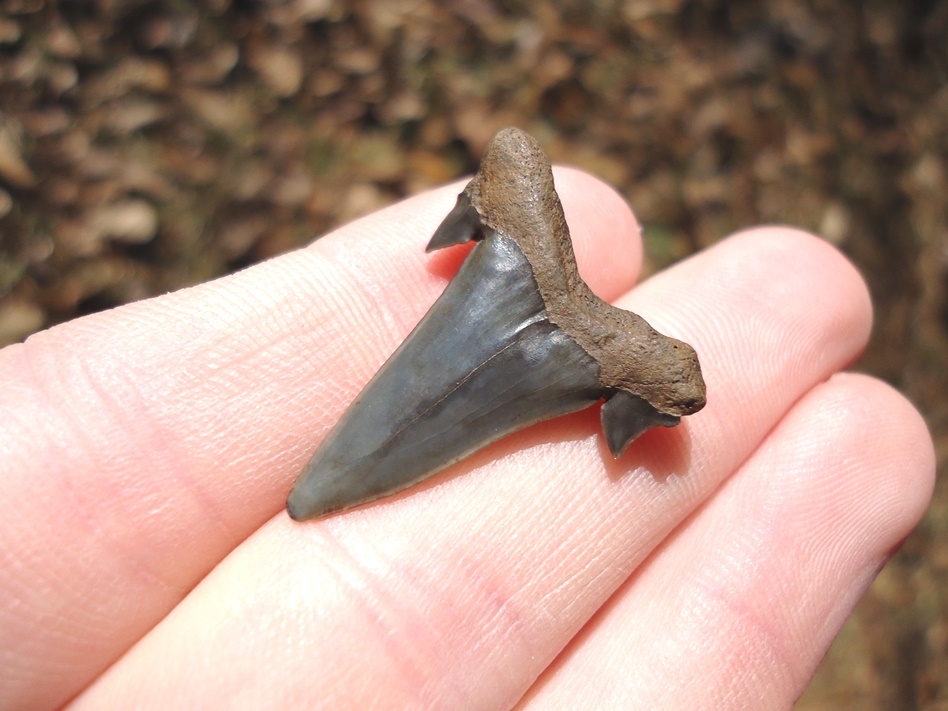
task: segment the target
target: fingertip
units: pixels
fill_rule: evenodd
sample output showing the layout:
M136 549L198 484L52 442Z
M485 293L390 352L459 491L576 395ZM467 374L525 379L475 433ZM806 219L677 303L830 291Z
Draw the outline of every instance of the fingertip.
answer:
M837 373L816 386L799 401L769 438L770 472L794 473L790 476L771 476L762 484L774 501L779 501L785 512L781 523L785 533L795 531L799 541L802 534L824 552L815 558L826 580L834 580L839 572L837 554L844 549L856 577L865 582L855 571L875 571L920 521L932 495L935 467L934 448L924 420L907 399L889 385L865 374ZM804 548L807 556L813 557L813 548Z
M699 354L719 349L766 348L772 352L783 352L798 370L822 363L832 372L848 366L863 352L871 334L873 310L867 286L857 269L841 252L821 238L802 230L779 226L761 226L735 233L663 274L649 280L636 289L629 306L646 317L658 330L682 337L698 349ZM661 292L659 305L667 312L673 307L680 313L679 322L673 326L663 322L661 312L644 314L640 302L651 298L655 289ZM754 369L731 373L745 382L764 362L757 352ZM721 335L727 331L741 334L729 344L721 343ZM774 318L780 320L780 327L764 335ZM671 278L675 285L669 289L666 283Z
M768 225L739 231L723 242L734 247L739 255L756 255L756 262L777 265L785 272L793 272L804 276L812 282L832 286L837 304L848 306L846 310L840 312L840 318L860 329L857 338L865 345L869 339L873 317L873 307L867 283L853 263L836 247L817 235L802 229L780 225ZM754 269L754 264L745 260L740 269ZM795 286L787 282L788 287Z
M915 406L901 393L889 384L868 375L856 373L838 373L824 385L836 395L832 399L848 429L862 437L879 474L879 481L872 482L872 492L866 492L884 501L890 512L890 530L884 545L889 546L902 540L920 522L928 507L934 490L936 471L936 455L933 441L926 422Z

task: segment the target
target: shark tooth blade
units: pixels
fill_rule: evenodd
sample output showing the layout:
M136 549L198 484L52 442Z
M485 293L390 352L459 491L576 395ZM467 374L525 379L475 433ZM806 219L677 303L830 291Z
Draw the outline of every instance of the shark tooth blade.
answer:
M441 297L406 340L368 384L318 450L292 489L286 506L292 518L299 520L314 518L394 493L439 471L505 435L539 421L582 409L596 402L602 393L598 365L578 344L548 320L528 262L512 240L493 233L475 247Z
M602 427L607 444L614 457L618 458L635 438L654 426L676 426L680 421L680 417L663 413L656 409L644 399L624 391L618 391L603 404L600 413Z

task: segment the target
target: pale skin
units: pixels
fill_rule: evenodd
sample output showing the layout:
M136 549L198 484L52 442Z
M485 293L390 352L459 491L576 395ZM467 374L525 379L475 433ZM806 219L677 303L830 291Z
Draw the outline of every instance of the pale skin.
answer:
M738 235L636 286L641 259L639 228L624 201L604 184L575 170L556 173L583 277L598 294L697 348L708 389L708 406L675 429L649 432L614 462L602 441L596 408L521 431L403 494L319 521L294 524L282 509L289 486L329 427L437 296L465 251L425 256L424 245L452 206L461 183L427 193L360 220L302 250L218 281L64 324L0 354L0 708L465 708L786 708L799 696L856 600L925 511L933 485L934 451L922 418L900 394L872 377L844 373L865 347L873 319L866 287L852 266L834 249L806 233L761 227Z

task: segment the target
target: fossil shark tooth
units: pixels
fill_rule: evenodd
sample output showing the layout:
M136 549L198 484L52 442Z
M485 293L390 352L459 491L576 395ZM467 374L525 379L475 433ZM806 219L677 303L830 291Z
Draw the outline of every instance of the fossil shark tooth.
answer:
M687 344L659 334L636 314L611 306L595 296L579 276L562 208L554 187L550 164L536 140L518 129L505 129L492 139L480 168L429 242L428 251L474 240L478 242L441 296L407 338L370 381L323 442L293 486L287 502L288 513L296 520L312 519L400 491L440 471L498 439L537 422L583 409L603 399L601 422L609 450L618 458L632 440L651 427L677 425L681 417L698 411L705 405L705 388L695 351Z

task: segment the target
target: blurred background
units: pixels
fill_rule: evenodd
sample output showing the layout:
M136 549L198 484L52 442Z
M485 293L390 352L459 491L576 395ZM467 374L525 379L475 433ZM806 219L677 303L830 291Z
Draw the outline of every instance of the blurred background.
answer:
M488 139L500 126L517 125L535 134L555 161L577 165L611 182L627 197L644 226L648 272L659 269L737 230L762 222L790 223L815 231L849 255L872 289L877 316L872 344L856 368L879 376L903 391L924 412L936 441L941 474L948 460L948 301L948 1L807 0L532 0L273 0L152 0L0 0L0 345L21 341L32 332L78 316L204 281L299 246L347 220L473 171ZM888 565L843 631L798 708L948 709L948 492L942 479L927 518Z

